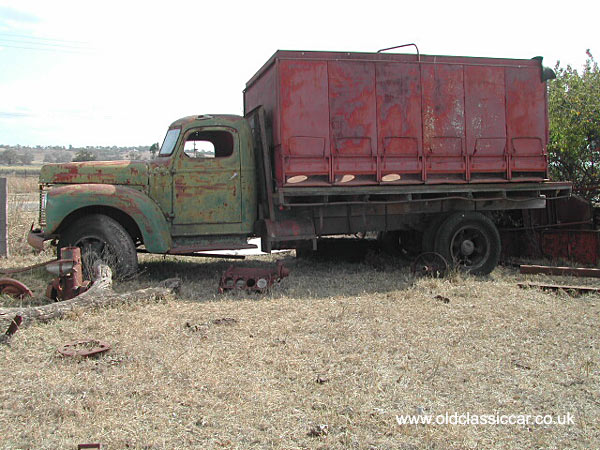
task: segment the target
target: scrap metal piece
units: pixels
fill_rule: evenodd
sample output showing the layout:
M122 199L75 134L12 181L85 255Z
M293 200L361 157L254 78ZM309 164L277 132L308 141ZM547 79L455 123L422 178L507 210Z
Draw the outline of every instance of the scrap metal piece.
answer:
M7 295L17 299L22 299L26 297L30 297L33 295L31 290L27 286L20 282L14 279L10 278L0 278L0 294Z
M58 349L58 352L64 356L72 357L75 356L87 357L106 352L111 349L111 345L103 341L91 339L92 340L86 340L74 341L66 344L62 347Z
M573 296L577 294L592 293L596 293L600 292L600 287L584 286L560 285L549 284L527 283L518 283L519 288L535 288L544 290L563 291L569 295Z
M101 450L102 448L102 444L98 443L88 443L84 444L78 444L77 450L85 450L90 449Z
M529 265L524 264L520 266L520 274L536 274L559 275L581 277L587 277L600 278L600 269L594 268L582 268L576 267L554 266Z
M238 289L244 289L248 291L263 292L267 290L276 282L278 282L289 275L289 270L279 261L274 269L249 268L245 268L230 266L222 275L219 285L219 292L222 293L227 290Z
M17 332L21 324L22 324L23 318L21 315L15 315L9 326L4 334L0 336L0 344L7 344L15 333Z
M75 297L86 291L90 285L90 281L86 280L84 282L82 273L81 252L80 248L76 247L66 247L61 249L61 259L52 263L47 266L48 271L58 275L58 278L51 281L47 287L46 296L56 301L67 300Z
M445 258L437 252L425 252L416 257L411 267L412 276L429 276L437 278L442 277L448 272L448 264Z

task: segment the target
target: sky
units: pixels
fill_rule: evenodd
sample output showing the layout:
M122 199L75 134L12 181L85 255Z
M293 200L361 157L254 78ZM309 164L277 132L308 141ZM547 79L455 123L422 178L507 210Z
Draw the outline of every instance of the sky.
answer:
M316 50L373 52L379 49L407 43L416 43L423 54L527 58L543 56L545 65L553 67L557 61L580 69L586 58L586 48L600 60L600 35L594 25L600 15L600 2L575 0L558 2L548 1L405 1L304 0L300 2L272 1L184 1L154 2L129 0L125 1L0 0L0 144L40 145L109 146L149 145L163 140L168 125L178 118L192 114L243 113L242 93L245 84L276 50Z

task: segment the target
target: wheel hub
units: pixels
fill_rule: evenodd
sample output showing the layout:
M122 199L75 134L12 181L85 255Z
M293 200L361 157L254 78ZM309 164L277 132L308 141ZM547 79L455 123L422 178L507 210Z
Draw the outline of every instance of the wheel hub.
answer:
M469 256L473 253L475 249L475 245L473 241L469 239L464 239L466 240L463 240L460 247L462 255Z

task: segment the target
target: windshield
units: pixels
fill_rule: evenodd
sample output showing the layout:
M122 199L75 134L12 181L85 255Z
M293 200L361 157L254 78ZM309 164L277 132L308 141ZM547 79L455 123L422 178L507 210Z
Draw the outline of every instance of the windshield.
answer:
M180 133L182 129L176 128L178 129L172 129L168 130L160 150L159 156L168 156L172 154L174 148Z

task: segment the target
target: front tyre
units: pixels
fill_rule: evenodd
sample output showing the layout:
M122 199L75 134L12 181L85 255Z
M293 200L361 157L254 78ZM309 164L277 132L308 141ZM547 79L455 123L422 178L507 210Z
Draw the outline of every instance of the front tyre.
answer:
M435 251L440 254L451 264L466 272L478 275L487 275L498 265L501 249L500 235L494 223L483 214L475 212L462 212L453 214L441 224L435 240Z
M111 267L115 279L123 279L136 274L138 265L135 245L129 233L115 220L103 214L93 214L81 218L72 223L68 228L61 233L58 245L59 249L69 246L76 246L80 248L85 279L91 279L93 266L99 259Z

